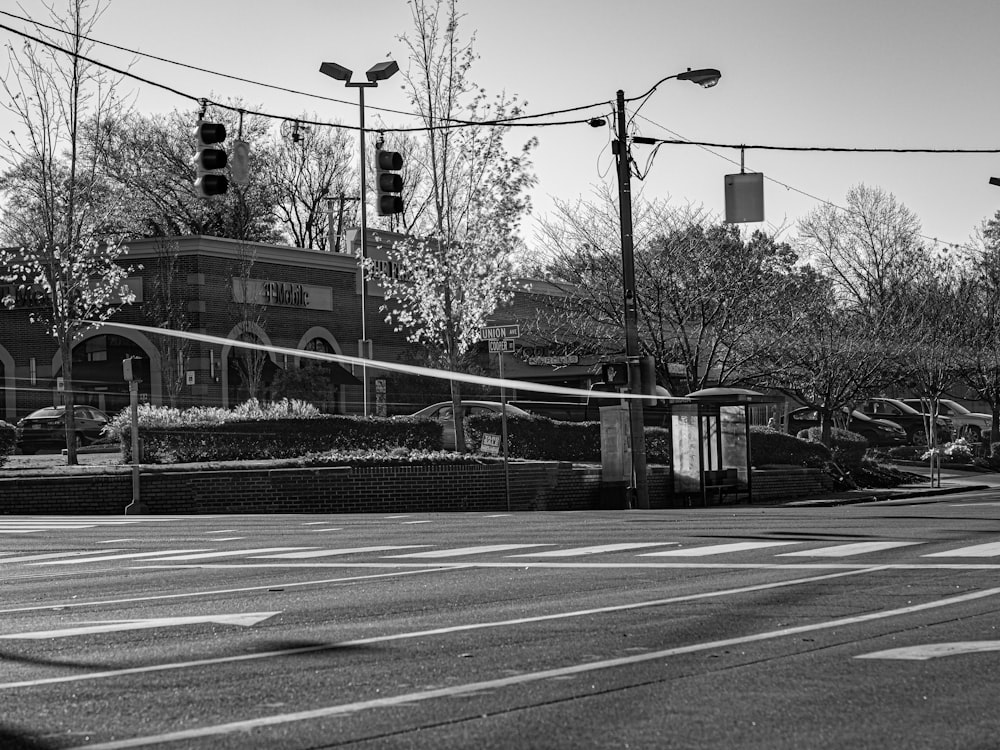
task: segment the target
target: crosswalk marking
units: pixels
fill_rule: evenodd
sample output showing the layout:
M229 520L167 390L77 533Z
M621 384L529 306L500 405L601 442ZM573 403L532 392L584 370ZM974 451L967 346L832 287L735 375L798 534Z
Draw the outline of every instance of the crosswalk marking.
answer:
M677 543L663 542L651 542L647 543L615 543L602 545L536 552L524 553L507 556L512 558L519 557L529 557L552 558L580 556L652 547L657 546L664 546Z
M984 544L975 545L942 552L932 553L922 556L925 557L993 557L1000 556L1000 542L993 542Z
M647 553L643 553L637 556L644 557L674 556L681 557L693 557L713 555L753 550L794 544L797 542L766 542L752 541L693 547Z
M843 557L864 554L911 545L920 544L920 542L861 542L844 544L816 549L779 553L775 556L822 557Z
M399 546L387 545L377 546L335 549L325 549L293 552L278 554L255 556L255 559L304 559L362 553L421 548L426 548L430 545L403 545Z
M482 554L493 552L500 552L517 549L546 546L552 546L543 544L499 544L497 545L490 545L452 549L436 550L414 553L386 556L390 558L438 558Z

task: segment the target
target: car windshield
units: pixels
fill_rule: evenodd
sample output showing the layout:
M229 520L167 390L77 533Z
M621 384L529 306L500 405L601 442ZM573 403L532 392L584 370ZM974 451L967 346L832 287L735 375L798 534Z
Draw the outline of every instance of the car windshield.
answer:
M949 401L941 401L941 404L946 406L953 412L960 415L970 414L972 412L961 404L953 401L947 400Z

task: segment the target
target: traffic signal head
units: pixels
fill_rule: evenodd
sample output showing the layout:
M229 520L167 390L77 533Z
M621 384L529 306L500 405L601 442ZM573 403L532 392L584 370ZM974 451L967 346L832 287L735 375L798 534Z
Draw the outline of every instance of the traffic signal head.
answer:
M403 212L403 203L401 195L403 184L402 177L399 173L403 165L403 160L400 153L378 149L376 156L376 164L377 212L381 217Z
M226 137L226 130L223 124L198 121L194 134L197 140L198 149L194 159L197 175L194 185L197 191L203 196L209 196L223 194L228 190L228 178L224 175L213 172L225 168L228 160L226 152L221 146Z

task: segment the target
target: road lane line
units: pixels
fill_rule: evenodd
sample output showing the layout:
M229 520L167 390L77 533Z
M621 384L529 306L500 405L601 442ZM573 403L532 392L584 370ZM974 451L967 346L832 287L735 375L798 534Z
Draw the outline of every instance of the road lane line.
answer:
M495 545L488 545L427 551L423 552L382 556L389 559L406 558L442 558L491 553L511 550L545 546L553 546L545 544L497 544Z
M925 554L921 557L993 557L1000 556L1000 542L993 542L965 547L936 553Z
M294 582L275 582L268 584L237 588L184 592L180 593L142 596L108 600L70 601L57 604L49 604L10 608L0 610L0 614L7 614L53 610L65 610L89 607L100 607L108 605L122 604L224 595L281 588L285 589L317 585L338 584L427 573L461 570L470 566L462 564L454 564L434 567L422 566L418 569L404 570L395 570L391 572Z
M264 553L293 551L311 549L315 547L298 547L278 547L207 552L196 550L191 551L199 554L175 554L170 551L163 552L157 561L184 561L237 556L243 555L247 556Z
M545 558L551 558L581 556L611 552L645 548L659 546L664 546L677 543L660 542L658 543L616 543L575 548L516 554L506 556L512 558L530 557Z
M639 557L663 557L667 556L690 557L704 556L746 551L796 544L799 542L755 542L749 541L724 544L693 547L640 554Z
M1000 594L1000 587L910 606L726 639L704 642L647 653L571 665L476 682L340 704L321 708L236 721L193 729L81 746L91 750L123 750L247 732L256 729L268 728L297 722L349 715L372 709L394 707L442 698L450 698L523 685L656 661L675 656L733 647L800 634L876 621L964 603Z
M0 690L84 681L147 673L255 660L404 640L469 631L495 628L649 608L704 599L715 598L818 582L848 576L885 570L884 566L849 571L735 588L631 603L490 622L449 626L438 628L376 636L330 644L322 644L257 653L106 671L9 683L0 683Z
M148 557L154 557L159 558L164 555L177 553L207 551L204 549L199 550L193 549L186 550L171 550L155 552L128 553L118 554L104 554L107 550L99 554L99 556L31 563L34 566L65 565L76 565L114 560L133 559Z
M905 541L901 542L894 542L885 541L881 542L864 542L844 544L816 549L782 553L778 553L776 557L794 556L807 557L843 557L864 554L918 544L922 542Z
M304 559L372 552L377 552L407 549L424 548L431 545L384 545L378 546L332 549L325 549L256 556L250 559Z
M18 557L0 558L0 564L41 560L70 557L95 554L91 551L72 551L67 552L36 554ZM101 550L102 553L119 551L112 549L110 550Z

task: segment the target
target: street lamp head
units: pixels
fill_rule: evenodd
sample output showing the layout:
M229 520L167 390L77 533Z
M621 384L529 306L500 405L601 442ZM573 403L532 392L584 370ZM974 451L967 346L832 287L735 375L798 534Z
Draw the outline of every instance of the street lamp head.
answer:
M989 181L990 186L991 185L1000 187L1000 178L995 177L991 177Z
M331 62L323 62L320 68L320 72L339 81L349 82L352 76L352 71L338 64Z
M716 69L701 69L693 70L690 69L677 75L677 80L687 80L698 84L705 88L709 88L715 86L721 77L721 72Z
M387 79L398 72L399 68L396 61L390 60L375 64L365 73L369 82L375 82Z

